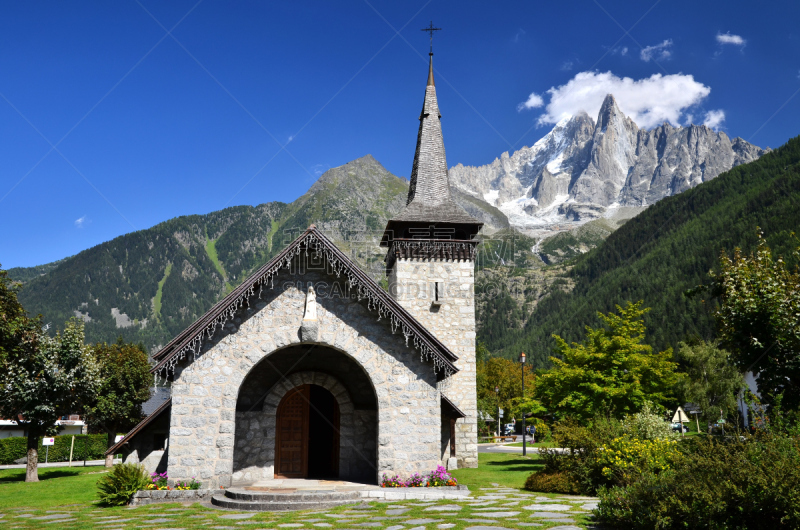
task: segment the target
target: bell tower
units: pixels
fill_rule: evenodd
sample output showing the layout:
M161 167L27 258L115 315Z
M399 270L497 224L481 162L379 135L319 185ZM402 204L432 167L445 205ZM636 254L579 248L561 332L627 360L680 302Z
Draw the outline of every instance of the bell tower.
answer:
M431 51L428 76L406 206L395 218L389 220L381 242L388 250L385 261L390 293L398 303L424 325L460 359L455 363L459 371L449 377L443 387L442 428L442 460L446 461L455 456L459 467L477 467L477 421L475 348L476 340L474 285L474 263L477 244L476 236L483 225L459 206L451 196L447 166L433 72Z

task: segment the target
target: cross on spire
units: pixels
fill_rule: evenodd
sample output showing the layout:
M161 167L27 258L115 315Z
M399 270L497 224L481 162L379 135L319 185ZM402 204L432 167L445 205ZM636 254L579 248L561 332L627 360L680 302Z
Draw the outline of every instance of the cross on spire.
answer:
M439 31L442 29L434 27L432 22L431 20L429 27L425 28L422 29L422 31L428 32L430 36L430 50L429 55L433 56L432 49L432 39L435 31Z

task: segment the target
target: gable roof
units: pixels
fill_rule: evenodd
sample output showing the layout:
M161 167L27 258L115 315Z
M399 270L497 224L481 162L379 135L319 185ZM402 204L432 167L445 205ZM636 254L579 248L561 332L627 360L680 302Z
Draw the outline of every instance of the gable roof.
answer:
M123 439L116 443L105 452L106 455L113 454L121 450L124 445L128 444L131 439L147 426L171 408L171 398L164 402L149 415L146 417L129 432L125 435Z
M378 314L378 319L388 317L393 334L399 330L405 335L406 343L410 340L424 359L431 361L438 376L444 378L458 371L454 364L458 357L454 354L425 327L401 306L331 241L312 224L307 230L196 321L174 338L163 348L152 357L158 362L151 370L153 374L167 376L174 371L176 364L190 353L194 358L199 357L204 338L211 338L218 327L223 327L254 296L259 296L263 287L272 288L272 281L281 269L289 267L293 258L309 250L323 254L337 277L344 274L349 284L357 290L359 299L368 299L367 308Z

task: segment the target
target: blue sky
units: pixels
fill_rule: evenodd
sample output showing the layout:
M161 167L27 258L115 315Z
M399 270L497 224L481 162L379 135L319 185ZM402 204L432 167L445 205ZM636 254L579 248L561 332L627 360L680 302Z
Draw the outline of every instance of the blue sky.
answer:
M761 146L777 147L800 133L800 2L629 1L525 2L426 1L254 2L121 0L117 2L6 2L0 5L0 259L3 268L41 264L65 257L128 232L146 228L178 215L205 213L233 205L295 200L323 171L370 153L393 173L409 176L426 78L428 39L420 29L432 21L443 30L434 38L437 87L449 164L487 164L502 153L535 143L559 117L583 107L596 113L598 93L613 89L622 108L644 127L663 121L705 123Z

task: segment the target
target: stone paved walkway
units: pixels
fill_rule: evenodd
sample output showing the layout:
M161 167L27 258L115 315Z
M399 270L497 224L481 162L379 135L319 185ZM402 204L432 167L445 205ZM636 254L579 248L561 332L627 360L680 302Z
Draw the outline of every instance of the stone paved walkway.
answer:
M591 512L597 505L597 499L586 497L536 494L498 486L475 491L468 497L456 500L410 500L394 502L381 501L301 512L241 512L222 510L197 504L190 505L162 504L135 507L103 508L91 505L57 507L50 510L36 510L24 507L0 510L0 530L11 529L57 528L66 530L87 528L139 530L144 529L208 529L225 530L230 529L313 530L574 530L590 528Z

